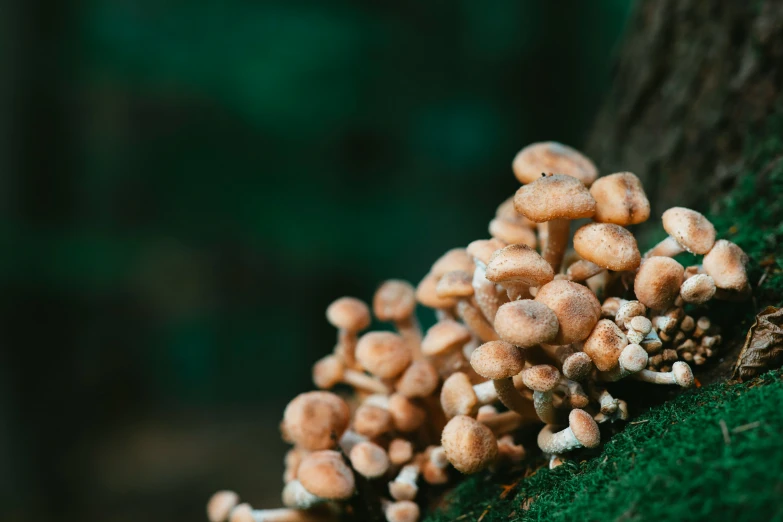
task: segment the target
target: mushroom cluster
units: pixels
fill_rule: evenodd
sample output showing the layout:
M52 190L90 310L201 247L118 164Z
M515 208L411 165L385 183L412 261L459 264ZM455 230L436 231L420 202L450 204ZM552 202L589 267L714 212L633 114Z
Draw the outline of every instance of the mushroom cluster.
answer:
M709 299L742 300L750 295L744 253L736 244L717 238L714 227L702 214L679 206L665 211L661 220L668 237L643 255L628 227L648 220L651 209L640 180L628 171L600 177L594 163L577 151L557 142L528 145L515 156L512 170L523 186L499 207L489 226L490 237L444 253L415 288L403 280L388 280L377 289L370 306L352 296L338 299L327 308L327 319L338 331L334 351L314 364L313 380L318 390L297 395L286 407L281 426L282 437L294 447L286 454L282 509L254 510L231 491L217 492L207 505L210 522L335 520L363 483L380 495L381 508L388 522L415 522L419 516L418 494L421 484L446 485L459 472L465 474L520 462L527 454L515 437L522 427L540 426L536 444L554 466L571 450L597 447L601 440L600 424L628 419L629 405L609 392L612 383L628 377L649 383L690 387L695 379L688 363L701 364L716 353L721 339L703 310ZM423 332L416 318L417 303L434 310L437 322ZM685 251L703 256L701 265L684 267L673 257ZM394 331L363 332L371 324L371 309L377 320L394 324Z

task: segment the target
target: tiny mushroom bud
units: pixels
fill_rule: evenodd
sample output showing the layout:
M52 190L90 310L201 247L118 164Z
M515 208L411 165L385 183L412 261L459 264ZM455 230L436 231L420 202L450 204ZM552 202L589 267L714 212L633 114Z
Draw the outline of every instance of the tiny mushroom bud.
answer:
M368 479L373 479L384 475L388 469L390 464L388 456L385 450L373 442L366 441L356 444L351 450L349 456L350 462L356 472Z
M404 372L397 382L396 387L397 392L409 398L422 397L430 396L434 392L438 385L439 381L439 376L437 370L430 361L422 360L417 360L412 363Z
M515 346L503 341L493 341L484 344L474 351L471 357L471 365L476 372L483 377L493 381L498 397L503 404L511 410L523 415L529 409L523 404L528 402L514 386L512 378L524 369L525 359L521 350Z
M578 229L573 238L575 250L586 260L614 271L632 271L639 267L641 257L634 236L626 229L618 225L609 223L590 223Z
M569 221L573 219L592 217L595 212L595 202L584 184L580 181L567 175L555 174L556 175L542 177L520 188L515 195L514 203L517 211L536 223L547 222L548 236L542 254L545 260L551 265L554 272L558 272L568 243L569 231Z
M716 292L716 286L712 277L706 274L698 274L685 280L680 287L680 295L685 302L696 304L702 304L712 299Z
M563 375L567 378L575 381L579 381L583 380L589 376L593 369L593 363L590 357L585 353L578 350L579 345L574 344L558 346L557 345L541 344L541 349L551 358L558 362L562 370Z
M533 398L534 408L538 417L543 421L547 423L553 423L557 421L553 401L553 390L558 386L561 377L559 372L555 367L548 365L535 365L525 370L521 374L524 385L533 391Z
M410 500L401 500L394 502L383 501L383 510L387 522L417 522L420 515L420 508L416 503Z
M686 250L694 254L705 254L709 252L715 242L716 231L713 225L700 213L693 210L681 207L673 207L664 212L662 218L662 224L669 236L645 254L645 259L655 256L673 257Z
M619 364L615 367L608 371L599 373L600 378L605 381L614 382L626 377L631 374L641 371L648 365L648 354L639 344L628 344L622 351L618 359Z
M554 141L532 143L518 152L513 161L512 168L517 179L523 184L528 184L541 177L541 173L552 174L563 174L574 177L589 187L596 179L598 172L594 164L585 156L573 148Z
M373 312L379 320L393 322L399 333L404 338L411 348L414 358L420 358L421 331L415 315L416 302L415 289L408 282L400 280L388 280L377 289L373 301Z
M371 373L383 379L391 379L400 375L409 365L412 357L410 349L401 336L390 332L370 332L363 335L358 341L356 353L357 360L362 367Z
M649 308L655 310L665 310L672 306L679 293L684 277L684 267L672 258L656 256L647 259L638 270L634 282L634 291L639 301Z
M495 328L500 338L510 344L524 348L551 341L555 338L559 330L558 318L554 312L543 303L528 299L509 302L500 307L495 318Z
M639 178L630 172L621 172L602 177L596 180L589 190L596 202L596 212L594 217L595 221L603 223L612 223L624 226L638 224L648 220L650 213L650 205Z
M509 290L510 297L512 291L518 295L524 295L528 287L538 287L552 281L554 273L550 264L533 249L525 245L514 244L497 251L492 256L486 270L486 278L491 281L502 285Z
M395 438L389 443L388 452L388 456L391 464L397 466L402 465L410 461L413 456L413 446L410 441L400 438Z
M345 463L340 453L328 450L314 452L304 458L300 465L297 479L288 483L285 487L283 493L283 501L286 506L306 509L323 502L331 500L344 500L353 495L355 486L354 476L351 470Z
M380 381L362 372L345 367L344 362L338 357L333 355L329 355L318 361L313 367L313 380L316 386L321 389L330 389L339 383L343 383L365 391L376 393L389 393L388 387Z
M714 285L718 288L740 292L749 284L745 267L748 261L748 257L740 247L726 240L718 240L710 251L703 257L703 266L708 275L714 280Z
M207 504L207 514L210 522L225 522L227 521L232 510L239 502L239 497L235 492L227 490L219 491L212 495Z
M557 317L559 324L559 329L552 343L563 345L585 340L589 335L601 315L601 305L593 292L584 286L570 281L562 280L555 280L539 288L535 301L542 303L552 310Z
M472 474L485 468L494 461L497 455L497 441L491 430L483 424L468 416L456 416L447 423L442 433L442 444L449 462L459 471L466 474Z
M640 316L645 316L647 311L645 306L641 302L634 300L629 301L624 301L617 310L614 319L615 323L621 328L628 328L628 322L633 318Z
M289 403L285 409L283 425L288 438L298 446L309 451L323 450L333 447L335 443L334 437L340 437L347 428L350 420L350 411L348 405L339 397L333 393L321 391L301 393Z
M331 325L338 329L338 346L340 354L349 368L353 368L355 364L354 353L357 340L357 333L369 326L371 320L369 309L363 301L352 297L342 297L330 304L326 312L327 319Z
M573 409L569 415L569 427L557 433L553 433L551 423L544 427L538 435L538 445L545 454L561 454L577 448L585 447L590 448L597 447L600 442L600 432L598 426L590 414L580 409Z
M651 371L646 369L634 374L635 378L641 381L657 384L675 384L684 388L692 386L694 381L693 372L686 362L678 361L673 363L672 368L670 372L659 372Z
M625 335L615 323L607 319L603 319L598 321L593 330L585 341L583 350L590 356L598 371L608 371L616 367L618 363L618 359L622 351L628 344L628 340Z

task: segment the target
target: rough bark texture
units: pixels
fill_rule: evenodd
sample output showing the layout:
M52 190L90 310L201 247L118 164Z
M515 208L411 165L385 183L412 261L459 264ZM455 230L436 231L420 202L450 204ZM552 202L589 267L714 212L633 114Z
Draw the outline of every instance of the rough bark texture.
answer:
M701 209L732 187L746 137L780 104L783 81L783 0L746 1L722 0L640 0L632 16L618 59L612 88L594 126L586 150L604 172L630 170L641 177L653 205L653 217L672 205L690 205Z

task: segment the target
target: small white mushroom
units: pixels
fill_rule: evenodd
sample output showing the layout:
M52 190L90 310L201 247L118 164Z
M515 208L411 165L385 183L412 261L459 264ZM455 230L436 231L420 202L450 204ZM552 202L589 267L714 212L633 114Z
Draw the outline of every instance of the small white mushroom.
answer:
M657 384L675 384L685 388L692 386L694 381L693 373L690 367L686 362L678 361L672 365L672 370L668 372L657 372L646 369L634 374L634 378L646 382Z
M680 295L685 302L696 304L702 304L710 300L715 294L717 289L714 281L711 276L704 274L698 274L684 281L680 288Z
M406 500L414 500L419 490L417 483L421 470L419 464L415 463L404 465L393 481L389 482L389 491L392 498L399 501Z
M553 426L549 424L542 429L538 436L537 442L541 450L547 454L561 454L577 448L585 447L594 449L600 442L600 432L594 419L585 410L575 409L569 413L569 426L558 432L553 432Z

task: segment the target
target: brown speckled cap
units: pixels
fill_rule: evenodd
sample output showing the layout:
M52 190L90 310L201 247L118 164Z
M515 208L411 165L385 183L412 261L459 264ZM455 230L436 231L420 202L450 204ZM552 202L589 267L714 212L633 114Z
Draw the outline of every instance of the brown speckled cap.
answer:
M680 295L686 303L702 304L712 299L716 292L716 286L712 277L707 274L697 274L686 279L682 284L680 288Z
M514 206L514 197L513 195L502 202L497 208L495 218L533 229L536 229L536 224L517 212Z
M324 499L335 500L347 499L353 494L355 485L353 473L345 463L340 453L329 450L315 451L303 458L297 474L298 479L304 488L312 494Z
M552 281L554 274L551 265L533 249L525 245L514 244L497 251L491 257L486 270L486 278L496 283L514 283L537 287Z
M437 291L437 285L440 278L441 277L429 272L420 282L416 289L416 298L418 302L427 307L438 309L448 309L454 307L457 301L455 298L443 298L438 296Z
M463 415L452 418L446 425L442 433L441 442L450 463L459 471L466 474L475 473L485 468L494 461L497 455L497 442L495 436L488 427L472 418Z
M596 367L601 371L607 371L617 366L619 357L622 351L628 344L627 338L620 328L612 321L608 319L601 319L595 326L589 336L584 343L583 351L589 355Z
M475 416L478 408L478 399L469 378L465 373L459 372L455 372L446 379L441 389L440 400L441 406L447 418L449 418L459 415Z
M715 242L716 231L713 225L699 212L682 207L673 207L664 212L662 216L662 224L667 233L689 252L696 254L705 254L709 252Z
M376 438L392 430L392 420L391 413L386 409L376 405L370 404L362 404L356 409L353 419L353 430L362 435L372 439Z
M465 326L451 319L440 321L431 327L427 332L422 341L422 353L426 356L435 356L445 354L455 349L460 348L471 339L471 333Z
M561 376L559 371L553 366L545 364L538 364L527 369L521 374L522 380L525 386L534 391L545 392L552 390L557 386Z
M640 180L633 174L629 172L621 172L602 177L596 180L589 190L596 202L596 212L594 218L596 222L609 223L625 226L642 223L648 219L650 214L650 205Z
M684 267L672 258L660 256L655 256L647 259L640 267L634 282L634 291L639 301L650 309L662 311L670 307L678 296L684 277Z
M747 272L746 274L745 266L748 261L748 257L740 247L729 241L721 239L717 241L711 250L703 259L703 266L708 275L712 277L717 288L740 291L748 284Z
M576 178L587 186L594 182L598 174L596 167L588 158L573 148L554 141L530 144L518 152L513 161L512 168L517 179L523 184L531 183L540 177L542 173L551 174L564 174Z
M509 343L502 341L490 341L480 346L472 353L470 361L472 367L479 375L486 379L496 380L508 378L518 374L525 368L525 357L521 349Z
M501 339L513 345L525 348L549 342L557 335L559 328L558 320L556 314L543 303L528 299L509 302L500 307L496 315L494 325L498 335Z
M460 298L472 296L474 292L472 284L472 274L461 270L456 270L445 273L439 281L436 287L436 292L440 298Z
M373 299L373 311L376 317L382 321L400 321L408 318L414 313L416 304L415 290L411 284L406 281L400 280L387 280L377 290Z
M468 253L473 257L484 264L488 264L493 254L497 251L507 246L506 243L495 238L487 240L476 240L470 243L467 248Z
M356 358L363 368L369 372L383 379L394 378L400 375L410 364L412 357L410 349L401 336L390 332L370 332L359 338L356 351Z
M569 219L588 218L594 215L596 206L595 201L585 186L582 182L570 176L556 174L556 175L541 177L531 183L520 188L515 195L514 203L517 211L529 219L537 223L545 222L556 219Z
M339 397L333 393L322 391L314 391L300 394L289 403L285 410L283 423L287 437L297 445L304 449L312 451L321 450L333 447L339 438L347 428L350 420L350 411L348 405Z
M371 318L368 306L361 300L351 297L342 297L330 304L326 312L327 319L335 328L356 332L361 331L369 326Z
M597 424L591 415L585 411L580 409L573 409L569 415L569 427L580 444L587 448L593 448L598 446L600 442L600 432Z
M639 267L641 257L636 240L630 232L619 225L607 223L592 223L579 228L573 238L574 248L581 257L599 266L616 271L634 270Z
M408 500L402 500L400 501L393 502L386 506L384 510L387 522L416 522L419 520L420 512L420 508L415 502Z
M566 345L586 339L601 316L601 307L594 293L586 287L579 284L564 280L555 280L538 289L535 300L544 304L554 312L559 322L560 329L551 344Z
M454 248L442 255L432 266L430 272L439 277L448 272L455 270L460 270L472 273L474 266L472 256L467 253L466 249L462 248Z
M424 360L417 360L412 363L403 373L396 384L396 391L409 398L430 396L434 392L438 385L439 381L439 375L437 370L431 362Z
M361 475L370 479L379 477L385 474L389 468L390 464L388 456L385 450L376 444L370 441L364 441L356 444L351 450L349 455L349 459L354 469Z

